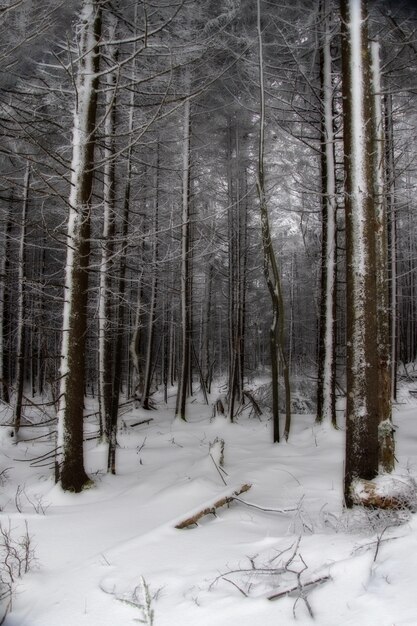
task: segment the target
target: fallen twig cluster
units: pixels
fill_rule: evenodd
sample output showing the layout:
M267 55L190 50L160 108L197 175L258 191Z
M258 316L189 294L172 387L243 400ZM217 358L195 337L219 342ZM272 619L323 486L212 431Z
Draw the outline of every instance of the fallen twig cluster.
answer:
M251 567L230 569L220 574L210 583L209 590L212 590L217 583L222 580L234 586L243 596L248 597L259 594L259 585L264 590L263 594L268 600L272 601L289 596L295 596L293 610L294 618L297 604L301 599L304 603L310 616L314 617L313 611L307 595L313 590L331 579L329 575L321 575L304 580L303 575L308 568L299 550L301 539L300 536L296 542L267 561L261 564L256 562L257 557L248 558ZM275 587L275 591L271 592Z

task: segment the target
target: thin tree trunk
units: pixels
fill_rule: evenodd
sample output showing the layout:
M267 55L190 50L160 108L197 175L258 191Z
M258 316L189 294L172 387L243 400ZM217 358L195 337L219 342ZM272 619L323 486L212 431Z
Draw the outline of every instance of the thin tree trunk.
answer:
M183 137L182 141L183 147L182 212L181 243L181 270L180 274L181 292L181 360L176 407L176 416L186 421L186 400L189 387L190 363L190 340L191 322L190 299L190 250L191 246L190 227L190 107L190 101L187 99L184 105L183 132ZM189 86L189 77L185 81Z
M126 185L125 190L123 220L122 224L120 261L118 287L118 295L119 303L118 308L117 331L114 358L114 373L112 395L111 416L109 434L108 463L107 471L116 475L117 426L119 407L119 399L122 383L122 371L123 339L125 328L125 314L126 308L125 304L126 282L126 254L129 226L130 201L131 191L132 167L132 161L131 148L128 149L127 162ZM131 107L130 130L133 128L133 107Z
M23 187L23 197L21 221L21 227L19 251L18 270L18 293L17 316L17 346L16 350L17 358L16 383L15 413L14 418L14 432L16 443L21 423L22 408L25 374L25 353L26 331L25 313L26 299L26 241L27 217L29 193L30 167L28 162L26 166Z
M327 0L322 0L321 8L324 32L321 50L321 82L322 104L321 141L322 214L322 251L319 344L317 412L316 419L317 423L327 419L336 427L336 249L336 194L334 138L333 92L332 75L331 36L328 12L329 8Z
M150 392L151 390L153 362L155 357L154 350L154 342L156 315L156 308L157 300L159 248L158 240L159 220L159 145L158 143L157 150L155 186L155 191L156 195L155 199L153 228L154 232L152 259L152 276L147 339L147 344L144 379L144 386L142 398L142 407L148 411L150 408Z
M0 334L1 332L0 347L1 351L0 356L0 369L1 373L0 380L0 396L2 400L8 404L10 401L9 387L10 383L10 365L9 361L10 331L10 302L8 278L10 267L10 249L12 226L12 219L13 209L12 211L13 196L11 195L9 208L8 209L4 239L1 276L2 282L2 290L0 302Z
M111 272L113 265L115 225L115 162L114 150L116 122L116 71L111 71L107 74L106 89L106 116L104 128L105 137L104 144L103 203L104 207L101 262L100 267L99 304L99 385L100 419L104 429L105 437L108 442L110 436L113 392L113 338L111 333L113 300L111 278ZM107 18L109 22L108 31L108 37L111 42L115 37L117 25L117 19L110 11ZM110 65L114 65L117 58L117 52L112 44L108 52Z
M260 0L257 0L257 27L259 54L260 102L260 120L257 189L259 199L263 250L263 269L272 304L272 321L270 329L270 350L271 362L273 413L273 441L278 443L280 439L279 422L279 412L278 365L281 359L285 385L285 400L286 418L284 430L284 438L288 439L290 428L291 404L290 393L289 374L284 351L284 315L281 283L277 261L272 244L268 210L265 194L264 159L265 102L262 38Z

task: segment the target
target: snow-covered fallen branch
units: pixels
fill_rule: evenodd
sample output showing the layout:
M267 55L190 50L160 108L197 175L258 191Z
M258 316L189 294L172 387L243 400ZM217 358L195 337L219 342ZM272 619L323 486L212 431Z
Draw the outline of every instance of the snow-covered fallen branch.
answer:
M236 499L241 494L247 491L251 488L251 484L243 484L239 489L235 491L231 494L219 499L209 506L204 508L188 518L177 524L176 524L175 528L180 529L186 528L197 524L198 520L207 515L211 514L216 516L216 510L230 503Z

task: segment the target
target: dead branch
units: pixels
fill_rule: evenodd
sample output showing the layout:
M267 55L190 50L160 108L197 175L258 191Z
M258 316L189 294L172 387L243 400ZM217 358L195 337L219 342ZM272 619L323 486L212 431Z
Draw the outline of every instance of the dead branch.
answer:
M271 512L275 513L284 514L292 512L295 512L299 510L299 506L295 507L296 508L280 509L268 508L245 501L239 498L235 498L237 501L245 505L256 509L265 512Z
M253 408L253 410L256 416L259 417L262 415L262 411L252 394L248 391L244 389L243 394L243 395L247 397L249 400Z
M213 457L210 451L209 454L209 455L222 481L225 486L227 486L226 480L225 479L221 472L219 467Z
M332 578L328 575L326 576L320 577L316 579L302 583L302 587L303 591L304 591L313 587L318 586L326 582ZM300 587L298 583L297 585L281 592L272 595L268 597L268 600L275 600L293 594L291 593L300 592Z
M231 503L234 500L241 494L247 491L251 488L251 484L243 484L238 490L234 491L231 495L223 497L212 504L212 505L201 510L192 516L184 520L175 526L175 528L180 529L186 528L190 526L197 525L198 520L205 516L210 514L215 515L217 509Z
M133 427L144 424L149 424L152 420L153 422L153 418L147 418L149 419L141 420L139 421L128 425L131 427Z

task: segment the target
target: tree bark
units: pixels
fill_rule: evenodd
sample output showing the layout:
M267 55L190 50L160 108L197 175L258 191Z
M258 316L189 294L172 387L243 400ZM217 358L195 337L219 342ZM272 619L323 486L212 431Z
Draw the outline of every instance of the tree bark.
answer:
M334 139L333 91L332 75L331 38L329 19L329 8L327 0L322 0L321 9L323 20L323 42L320 50L322 114L321 129L321 168L322 190L322 250L319 336L318 377L317 412L316 421L320 422L324 420L329 421L336 427L336 260L336 208L336 193Z
M370 63L366 19L365 2L358 0L341 0L342 29L342 62L345 174L347 317L347 386L345 482L344 486L345 502L348 507L353 505L351 487L356 479L373 479L378 471L378 400L375 391L378 385L375 259L375 222L373 188L372 147L372 96L370 86Z
M80 56L77 80L77 100L74 113L73 148L69 205L68 233L62 341L60 404L58 415L58 473L62 489L78 493L90 481L84 469L83 450L83 407L85 380L85 358L87 319L88 274L90 247L90 223L91 201L94 167L94 158L99 56L96 47L101 34L100 4L93 0L84 0L81 15Z
M16 392L14 422L14 432L16 443L21 423L23 394L24 390L25 364L25 350L26 328L25 316L26 298L26 245L27 217L29 193L30 169L29 162L27 162L23 186L23 197L21 221L21 227L19 251L18 286L18 295L17 316L18 320L17 329L17 346L16 351L17 357L16 380Z
M154 234L153 239L152 262L152 269L151 290L149 312L146 354L144 378L144 385L142 397L142 407L147 410L151 409L150 402L150 396L152 379L152 375L155 356L154 344L157 300L158 278L159 242L158 244L159 216L159 142L157 145L157 153L155 175L155 198L153 228Z
M279 410L278 365L281 360L285 387L285 401L286 417L284 429L284 438L288 439L290 430L291 412L291 400L289 374L285 356L284 343L284 313L281 282L278 266L272 243L268 211L265 194L264 159L265 97L264 83L262 38L260 0L257 0L257 26L259 53L260 101L260 121L257 189L260 209L263 252L263 270L272 305L272 321L270 329L270 344L273 410L273 441L278 443L280 439L279 420Z
M389 266L388 274L389 282L390 341L391 347L391 399L396 401L397 395L397 362L398 358L397 337L398 322L397 317L397 233L396 206L396 191L395 184L396 178L394 152L393 121L392 108L392 94L384 96L385 106L385 147L386 161L387 219L389 258L388 262Z
M0 369L1 373L0 386L1 399L8 404L10 401L9 387L10 383L10 322L11 320L9 284L7 280L10 268L10 249L12 226L12 210L13 196L11 196L7 217L6 227L4 237L4 254L2 260L2 270L1 274L2 284L2 290L0 304L0 324L1 334L0 345L1 349L0 358Z
M181 359L176 406L176 416L186 421L186 400L189 388L190 362L191 309L190 304L190 250L191 246L190 227L190 108L190 101L187 99L184 105L183 130L182 146L183 150L182 195L182 216L181 239L181 267L180 278L181 300ZM189 87L189 76L185 81Z
M116 73L113 69L107 74L106 87L106 116L104 128L105 137L104 142L103 200L104 210L103 220L102 251L100 269L99 304L99 387L100 419L103 426L106 440L109 441L112 417L113 381L113 347L112 325L113 301L111 274L113 266L115 225L115 159L116 101ZM108 18L108 37L111 42L115 37L117 25L117 18L109 11ZM108 53L110 64L114 66L117 59L117 52L114 45L110 45Z
M374 40L371 44L372 71L373 111L373 160L374 194L376 228L375 232L376 242L376 284L377 306L377 338L378 360L379 440L379 461L380 469L387 472L392 472L395 464L395 454L394 431L391 419L391 356L388 279L388 240L387 217L385 197L385 167L384 130L382 108L380 58L380 45Z

